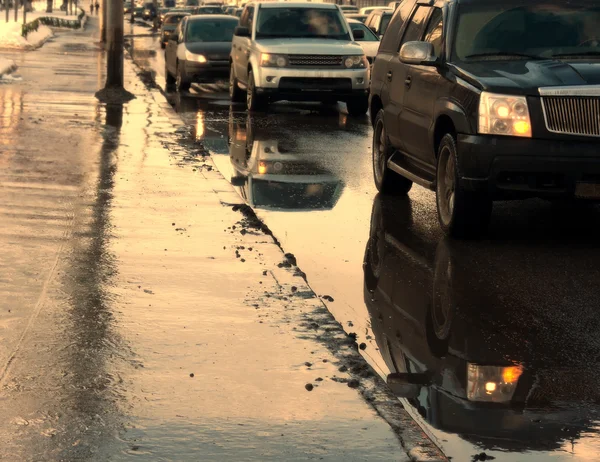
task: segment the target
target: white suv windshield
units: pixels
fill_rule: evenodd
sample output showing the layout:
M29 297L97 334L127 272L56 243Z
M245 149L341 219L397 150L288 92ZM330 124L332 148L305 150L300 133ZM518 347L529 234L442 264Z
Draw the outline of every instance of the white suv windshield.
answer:
M590 57L600 59L600 7L588 3L564 2L533 2L529 1L516 4L491 2L461 5L454 49L454 56L460 60L560 58L565 57L581 58Z
M256 38L322 38L344 40L350 40L349 34L340 12L336 9L310 8L302 7L300 8L260 8L257 21Z

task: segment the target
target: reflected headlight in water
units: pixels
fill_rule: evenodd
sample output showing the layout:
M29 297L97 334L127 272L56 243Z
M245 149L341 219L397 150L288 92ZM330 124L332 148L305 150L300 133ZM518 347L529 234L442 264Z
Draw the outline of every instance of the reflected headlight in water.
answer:
M487 402L506 403L511 400L515 392L518 381L523 371L522 366L485 366L468 363L467 372L467 398L471 401Z

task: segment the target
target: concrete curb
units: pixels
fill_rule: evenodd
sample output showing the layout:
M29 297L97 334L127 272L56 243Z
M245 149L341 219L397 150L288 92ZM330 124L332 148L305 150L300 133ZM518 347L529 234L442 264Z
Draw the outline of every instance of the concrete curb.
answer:
M267 270L277 283L278 293L266 296L285 300L294 299L294 307L302 307L295 312L300 319L302 328L295 333L299 338L307 339L320 343L329 349L338 362L340 376L336 380L356 389L363 398L392 429L397 436L409 458L416 462L448 462L448 460L403 407L397 398L360 354L354 338L346 334L342 327L328 310L326 305L315 293L307 281L306 276L298 266L294 256L286 253L266 224L259 219L252 209L244 203L233 187L217 169L210 155L202 156L203 168L199 171L204 179L209 180L214 192L223 206L229 206L242 214L236 228L243 235L245 229L257 233L261 233L272 241L279 249L282 261ZM185 136L186 132L185 124L177 113L168 102L160 89L150 87L140 79L151 96L172 124L175 130ZM133 66L139 78L142 70L129 58L124 64ZM128 52L126 57L131 58Z

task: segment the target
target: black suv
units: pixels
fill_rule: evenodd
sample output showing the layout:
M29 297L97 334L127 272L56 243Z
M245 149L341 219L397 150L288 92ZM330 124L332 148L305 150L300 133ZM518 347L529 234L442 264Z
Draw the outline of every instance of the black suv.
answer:
M436 191L439 222L445 232L455 236L473 236L483 233L490 220L493 200L533 197L580 199L596 201L600 199L600 29L600 9L596 1L550 2L545 0L405 0L395 12L381 43L372 74L370 108L374 129L373 148L374 179L378 189L384 193L407 194L414 182Z

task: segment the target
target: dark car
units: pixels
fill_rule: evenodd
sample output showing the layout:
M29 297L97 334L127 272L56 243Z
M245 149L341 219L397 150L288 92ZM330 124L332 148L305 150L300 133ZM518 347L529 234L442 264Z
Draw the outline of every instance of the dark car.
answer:
M224 14L220 6L201 6L197 8L196 9L194 14L201 15L213 15L220 14L218 15Z
M144 7L134 7L133 9L133 13L134 17L138 18L142 18L144 13Z
M380 37L384 35L394 13L388 10L383 10L379 9L374 11L369 15L365 21L365 25L371 29L374 33Z
M125 2L124 5L124 15L127 15L132 13L132 11L133 7L131 2Z
M436 192L439 222L446 233L456 236L478 236L488 227L494 200L536 197L598 201L600 197L600 43L597 30L600 19L600 9L591 1L553 3L551 8L545 0L520 0L507 3L499 0L441 0L431 4L425 1L405 0L397 10L382 41L373 67L370 103L371 117L374 128L373 161L375 183L380 191L405 195L415 182Z
M233 34L238 22L237 18L227 15L205 15L203 16L188 16L184 17L169 38L165 52L166 74L167 85L171 85L175 83L178 91L187 91L193 82L200 82L213 81L229 76L230 66L230 57Z
M186 16L189 16L189 13L181 12L171 12L166 14L162 23L161 30L161 48L165 48L171 35L175 30L180 21Z
M145 3L143 7L143 11L142 18L145 20L153 20L157 15L157 10L154 5L153 3Z

